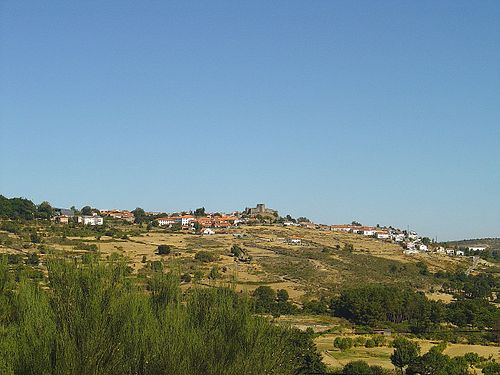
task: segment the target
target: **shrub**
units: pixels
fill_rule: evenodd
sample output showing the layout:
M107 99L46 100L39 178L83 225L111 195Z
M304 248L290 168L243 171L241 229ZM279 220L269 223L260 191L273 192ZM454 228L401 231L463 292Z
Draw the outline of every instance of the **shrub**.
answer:
M334 346L342 351L345 351L352 348L353 346L353 342L352 338L348 337L336 337L334 341Z
M359 336L354 339L354 346L356 347L365 346L366 342L367 341L365 337L361 336Z
M230 251L231 253L234 257L239 257L244 253L243 249L239 246L235 244L231 247Z
M376 345L373 339L368 339L367 341L366 339L365 347L367 348L371 348L376 347Z
M152 261L150 265L151 269L155 272L161 272L163 269L163 263L160 261Z
M208 278L213 280L218 279L222 276L221 275L219 271L219 267L215 265L215 266L212 267L208 275Z
M171 247L169 245L161 244L163 245L159 245L157 249L159 255L167 255L171 253Z
M200 251L195 254L195 259L202 262L207 263L216 261L218 258L218 257L211 253L206 251Z

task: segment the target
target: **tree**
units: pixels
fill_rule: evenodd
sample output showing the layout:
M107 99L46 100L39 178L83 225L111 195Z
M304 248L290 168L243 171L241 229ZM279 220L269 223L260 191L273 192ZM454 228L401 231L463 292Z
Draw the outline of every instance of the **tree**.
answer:
M362 224L360 222L356 221L352 221L351 225L356 226L362 226Z
M145 254L144 256L143 254L141 262L144 263L146 263L147 259Z
M401 337L397 337L393 342L394 351L390 358L393 365L400 370L401 374L403 372L403 368L409 365L415 361L419 355L420 349L419 345L405 338Z
M272 306L276 300L276 293L271 287L267 286L258 286L253 293L255 300L255 307L258 312L267 312L271 310Z
M44 201L37 208L37 217L43 219L49 220L54 214L54 210L50 204L48 202Z
M308 218L304 217L299 217L297 220L298 223L305 222L310 222L310 220Z
M365 361L359 360L357 361L353 361L346 364L341 372L345 375L372 375L372 371L369 365Z
M345 351L352 348L353 346L353 342L352 338L348 337L336 337L334 341L334 346L342 351Z
M500 363L494 362L488 362L487 364L483 366L482 373L486 375L498 375L500 372Z
M235 244L233 244L230 250L231 254L235 257L240 257L244 252L242 248L239 245Z
M427 237L423 237L421 240L424 245L429 246L431 243L431 239Z
M195 231L195 232L199 233L202 229L203 228L201 224L199 222L195 221L193 225L193 227Z
M161 255L166 255L170 254L171 250L171 247L169 245L165 245L163 244L158 246L158 254Z
M93 211L91 207L89 206L84 206L83 208L82 206L81 213L83 215L88 216L92 215Z
M202 208L197 208L194 212L194 216L199 217L201 217L206 216L205 209L204 207L200 207Z
M279 302L284 302L288 301L289 297L289 296L288 292L284 289L279 289L277 292L277 298Z
M147 217L145 212L142 208L138 207L132 211L131 212L134 216L134 222L139 224L143 222L144 222Z

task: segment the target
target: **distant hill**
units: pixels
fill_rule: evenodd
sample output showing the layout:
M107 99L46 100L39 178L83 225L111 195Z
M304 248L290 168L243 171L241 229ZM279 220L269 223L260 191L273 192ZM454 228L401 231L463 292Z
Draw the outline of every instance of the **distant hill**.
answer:
M500 248L500 238L483 238L479 239L470 239L455 241L450 241L446 242L447 245L454 246L487 246L488 248L494 250L492 249L499 250Z

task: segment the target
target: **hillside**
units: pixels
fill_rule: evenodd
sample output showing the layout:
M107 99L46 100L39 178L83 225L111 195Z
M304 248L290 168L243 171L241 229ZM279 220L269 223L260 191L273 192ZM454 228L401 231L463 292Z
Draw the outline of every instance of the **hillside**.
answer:
M452 246L459 246L457 247L466 246L485 246L493 250L500 250L500 238L481 238L477 239L467 239L455 241L450 241L446 242L447 245Z
M164 268L199 278L209 284L208 274L214 266L218 267L220 276L216 282L221 283L233 282L238 290L250 291L263 284L287 290L294 301L300 303L307 299L333 295L341 288L372 283L400 284L423 290L438 289L441 283L428 272L422 272L422 262L430 272L464 270L471 264L471 259L434 254L403 255L400 246L380 240L349 233L273 225L259 226L246 226L226 230L224 234L198 235L155 228L148 231L143 227L132 225L114 224L112 233L93 233L91 228L70 228L53 225L49 226L38 223L22 229L19 233L0 232L1 252L26 253L38 251L42 259L50 253L71 255L100 254L104 260L113 254L124 256L135 272L141 274L151 269L152 262L161 261ZM195 259L196 253L202 250L215 256L214 261L204 262ZM236 260L229 251L234 244L244 250L244 259ZM168 255L157 255L158 245L168 245L172 252ZM36 230L40 237L39 244L32 243L29 234ZM286 242L291 238L300 238L301 244L296 245Z
M490 345L496 340L489 330L467 333L472 327L493 327L496 305L480 299L458 304L452 301L467 288L458 281L454 272L470 270L472 274L498 278L498 262L484 260L473 262L470 256L453 257L431 252L405 256L400 245L352 233L276 225L248 225L222 230L217 234L205 235L109 220L102 226L61 225L42 220L26 221L2 221L0 228L0 253L6 253L11 276L21 279L21 275L43 284L48 280L50 259L63 257L73 259L71 263L83 270L95 268L97 263L117 270L128 268L126 273L120 273L124 283L129 279L155 296L153 281L161 275L171 278L186 300L201 290L217 293L217 286L229 286L238 293L247 291L260 309L254 313L262 314L274 324L285 329L295 327L312 336L324 363L331 369L338 369L352 361L359 360L388 369L393 369L390 359L392 341L374 333L376 327L390 327L398 334L417 333L424 353L439 340L452 341L446 353L453 357L472 351L499 361L500 353L497 346L481 346L476 344ZM340 314L329 303L353 288L355 293L350 295L353 309L369 305L363 316L380 313L382 318L368 326L352 317ZM439 312L432 323L418 314L401 321L390 321L385 318L384 311L405 311L406 304L414 306L407 309L407 314L416 309L423 313L437 306ZM274 298L269 306L259 305L256 288L269 285L274 291L286 292L288 301L281 305ZM334 346L335 339L349 337L357 345L346 352ZM356 306L356 296L362 296L367 290L370 294L369 303L361 299ZM469 313L468 306L475 311L470 322L463 319ZM362 289L391 284L397 288ZM389 290L390 302L384 303L384 290ZM276 314L270 306L284 308ZM428 299L414 291L424 291ZM376 347L367 344L378 339ZM158 254L161 244L165 255ZM490 279L473 279L472 283Z

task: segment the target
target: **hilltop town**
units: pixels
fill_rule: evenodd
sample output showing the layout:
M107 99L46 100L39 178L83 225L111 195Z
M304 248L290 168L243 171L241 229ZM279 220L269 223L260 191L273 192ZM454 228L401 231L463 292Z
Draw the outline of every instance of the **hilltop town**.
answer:
M177 213L147 212L139 208L132 211L116 209L93 209L88 206L83 208L81 212L75 209L66 209L56 208L50 220L62 224L76 223L93 226L103 225L105 220L112 219L132 223L142 223L146 222L153 226L203 235L213 235L219 233L225 233L225 229L233 229L241 226L262 224L267 225L281 225L285 227L298 227L315 230L351 233L383 241L400 245L404 255L412 255L431 252L453 256L477 255L489 248L486 246L446 247L446 244L439 244L427 237L420 235L414 231L400 229L389 226L366 226L354 221L350 224L325 224L315 223L305 217L293 218L289 215L280 218L277 210L267 208L265 204L261 203L255 207L229 213L206 213L204 208ZM302 243L302 238L292 237L285 240L290 243L298 245Z

